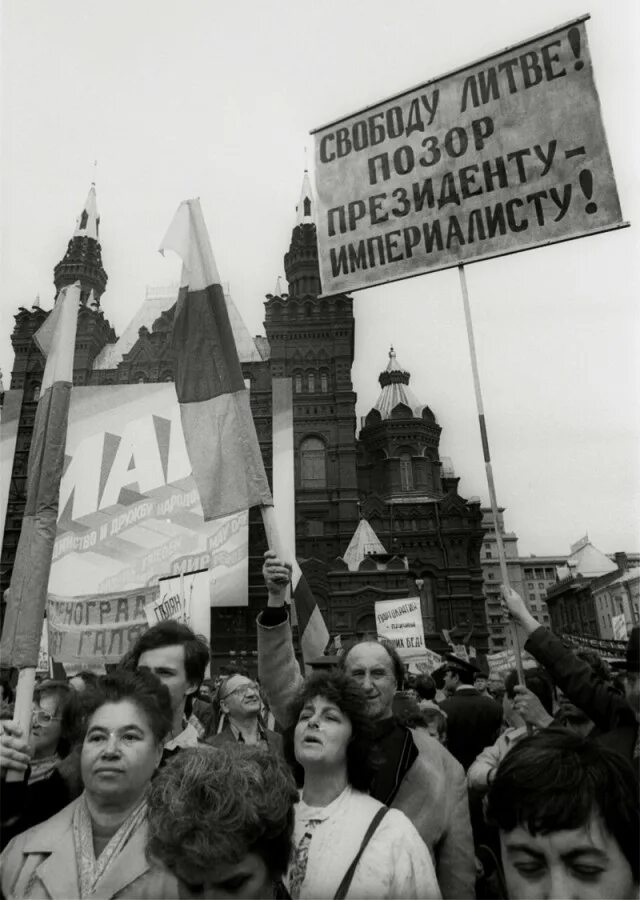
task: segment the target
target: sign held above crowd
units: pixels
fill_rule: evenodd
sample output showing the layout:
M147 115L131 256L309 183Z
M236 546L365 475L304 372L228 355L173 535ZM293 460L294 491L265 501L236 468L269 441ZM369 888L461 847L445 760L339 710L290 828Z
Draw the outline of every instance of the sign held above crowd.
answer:
M314 131L319 253L322 287L325 294L349 291L624 226L595 83L583 17Z

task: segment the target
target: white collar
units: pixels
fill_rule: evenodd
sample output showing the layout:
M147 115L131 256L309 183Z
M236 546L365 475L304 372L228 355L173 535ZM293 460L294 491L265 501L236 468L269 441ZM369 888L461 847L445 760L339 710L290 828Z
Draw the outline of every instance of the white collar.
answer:
M164 744L164 749L169 750L173 750L177 748L196 747L199 743L198 733L192 724L188 722L182 732L168 741Z

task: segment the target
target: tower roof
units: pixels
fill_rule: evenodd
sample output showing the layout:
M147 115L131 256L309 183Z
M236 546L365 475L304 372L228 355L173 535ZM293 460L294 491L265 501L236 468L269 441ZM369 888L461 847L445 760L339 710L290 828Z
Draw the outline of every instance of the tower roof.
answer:
M586 578L597 577L617 570L617 565L598 549L586 537L572 546L572 553L567 559L565 564L557 568L558 577L562 579L570 576L581 575Z
M382 389L374 406L380 413L383 419L389 418L393 410L398 404L402 404L410 408L416 417L421 417L424 407L417 398L409 387L410 373L401 366L397 359L393 346L389 350L389 361L386 368L379 376L379 382Z
M305 168L299 202L296 208L297 215L296 224L316 224L316 207L312 188L309 176Z
M77 221L74 237L88 237L99 241L99 227L100 219L97 207L95 184L92 183L85 203L82 211Z
M54 267L54 282L57 291L77 281L81 282L81 303L85 305L93 288L96 309L100 304L100 299L105 289L108 278L102 263L101 248L99 241L99 215L97 209L95 186L92 182L85 204L77 221L75 230L69 243L64 258Z
M368 554L385 554L386 551L369 522L364 518L360 520L343 558L350 571L357 571L361 562L365 559Z

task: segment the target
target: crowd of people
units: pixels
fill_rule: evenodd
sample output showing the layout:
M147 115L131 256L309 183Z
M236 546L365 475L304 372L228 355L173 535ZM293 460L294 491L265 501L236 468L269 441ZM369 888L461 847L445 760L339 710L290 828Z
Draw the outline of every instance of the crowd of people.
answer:
M482 672L474 662L447 653L440 671L410 679L393 646L374 640L357 641L340 655L337 667L304 675L296 659L286 598L291 566L268 552L263 569L268 599L257 621L258 673L233 666L206 680L210 656L207 641L182 623L167 620L146 631L119 665L101 677L83 671L66 680L45 680L36 686L28 741L11 718L12 689L3 683L0 753L2 784L0 882L3 898L294 898L638 898L640 885L640 803L638 786L640 697L640 629L634 627L621 673L613 673L596 654L576 653L534 618L515 591L504 590L505 606L526 636L526 649L539 666L525 670L523 685L515 673Z

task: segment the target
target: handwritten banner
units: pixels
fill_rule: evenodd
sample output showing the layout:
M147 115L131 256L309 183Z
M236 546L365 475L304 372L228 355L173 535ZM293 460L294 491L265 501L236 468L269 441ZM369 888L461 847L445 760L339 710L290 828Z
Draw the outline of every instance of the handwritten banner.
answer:
M376 625L378 637L387 640L395 647L403 661L418 660L425 658L424 630L421 614L420 599L415 598L375 601L375 611Z
M587 16L430 82L315 131L315 168L318 203L318 237L322 287L325 294L354 290L444 268L597 233L624 225L593 74L585 26Z

